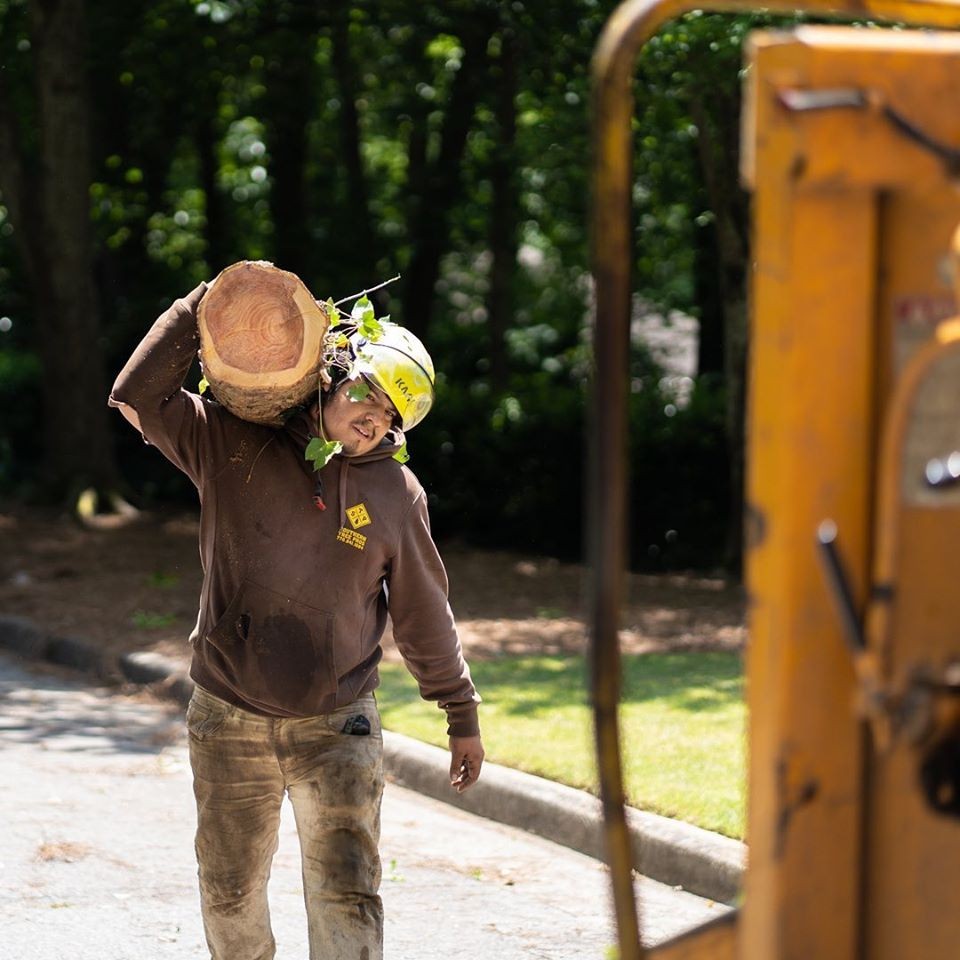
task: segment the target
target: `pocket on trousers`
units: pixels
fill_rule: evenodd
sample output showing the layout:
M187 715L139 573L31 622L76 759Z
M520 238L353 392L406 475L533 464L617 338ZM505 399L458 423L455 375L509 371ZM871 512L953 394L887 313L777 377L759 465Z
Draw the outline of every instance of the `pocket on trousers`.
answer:
M221 701L214 701L208 693L202 700L198 700L195 695L189 702L186 713L186 723L188 734L201 742L214 735L220 730L233 711L233 706Z
M337 708L326 715L327 726L331 733L352 737L367 738L375 740L383 739L380 717L375 698L368 694L350 703ZM362 717L363 721L357 722Z

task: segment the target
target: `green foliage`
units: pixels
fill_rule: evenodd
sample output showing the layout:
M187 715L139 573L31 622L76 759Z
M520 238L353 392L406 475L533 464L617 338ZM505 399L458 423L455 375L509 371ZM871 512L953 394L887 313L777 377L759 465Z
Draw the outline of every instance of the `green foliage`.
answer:
M512 359L519 371L502 394L492 392L485 378L443 371L438 378L436 406L411 437L419 477L429 479L430 506L437 537L465 537L480 545L517 549L576 559L583 557L584 519L588 511L583 476L589 449L585 347L575 342L559 353L555 336L527 329ZM640 350L635 352L629 411L631 561L633 568L652 570L721 565L729 491L726 481L727 449L723 426L725 410L722 388L706 382L695 385L684 407L649 358Z
M23 468L26 463L38 459L41 453L40 445L42 434L37 428L40 417L40 364L36 355L14 345L6 346L3 341L16 338L16 326L8 332L0 332L0 408L3 412L0 422L0 490L7 492L18 491L29 492L31 485L29 472Z
M482 380L465 389L445 377L438 381L436 408L418 429L414 439L418 475L429 478L430 504L437 536L459 534L485 546L514 545L517 549L575 557L579 550L582 479L583 395L575 391L552 390L546 377L517 378L516 389L502 399L481 388Z
M309 441L304 453L305 459L311 463L314 470L319 471L336 455L342 451L344 445L339 441L325 441L317 436Z
M729 508L728 451L724 425L726 409L722 385L705 379L695 385L687 406L681 406L661 386L646 378L630 399L630 437L631 567L651 570L722 565L726 515Z
M362 382L354 384L347 389L347 397L353 402L361 402L370 394L371 390L368 384Z
M741 661L737 653L682 653L625 656L620 720L626 794L630 805L677 818L735 837L743 836L745 799L745 721ZM470 669L484 701L480 713L487 759L597 793L592 712L588 706L586 661L580 656L525 656L472 661ZM421 700L414 681L399 663L380 665L381 683L378 700L385 727L445 747L444 726L435 705Z
M131 622L137 629L148 630L156 630L168 627L176 623L177 618L175 614L141 610L136 610L131 617Z
M159 0L146 6L108 1L88 6L95 156L90 198L108 373L118 369L149 323L170 301L237 259L272 259L298 273L335 316L334 300L400 271L401 284L357 300L350 314L372 340L386 312L413 326L423 318L403 316L409 286L420 282L436 292L425 338L439 371L437 404L412 441L439 533L570 556L580 554L591 288L588 244L590 55L614 1L576 0L558 7L543 0L460 0L439 6L380 0L317 8L284 0ZM636 85L634 221L636 292L647 304L705 315L711 295L702 278L717 270L717 251L703 241L715 216L704 187L703 137L727 147L736 131L741 40L755 18L695 14L670 23L639 57ZM698 383L690 405L667 417L673 399L645 360L642 390L630 399L634 562L642 566L716 562L728 500L722 387ZM0 365L0 399L21 396L0 439L0 484L30 472L39 458L40 372L35 360L40 333L16 340L17 372ZM25 3L0 4L0 53L25 157L35 157L35 86ZM119 426L118 447L126 477L145 495L193 497L192 487ZM33 312L13 228L0 205L0 298L18 330L28 330ZM511 264L505 327L493 329L494 252ZM476 84L461 149L450 138L465 80ZM431 243L440 244L440 277L418 280L414 265ZM507 248L492 233L493 210L507 210ZM453 187L435 210L436 183L449 174ZM502 85L513 75L509 113L505 118ZM739 197L735 171L723 170L728 190ZM442 215L450 224L449 234L431 228Z
M373 306L367 296L363 296L355 302L351 312L351 320L357 324L357 330L362 337L371 341L376 341L382 333L381 321L376 318Z

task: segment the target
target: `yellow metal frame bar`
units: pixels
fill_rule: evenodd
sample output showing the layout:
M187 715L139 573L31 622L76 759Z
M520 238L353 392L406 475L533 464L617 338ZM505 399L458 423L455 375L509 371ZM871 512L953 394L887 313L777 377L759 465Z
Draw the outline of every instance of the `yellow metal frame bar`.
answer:
M591 512L589 526L591 671L600 789L604 813L605 846L611 873L621 960L640 960L643 956L633 890L631 849L625 816L617 712L620 696L621 670L618 635L627 549L627 366L630 306L630 232L632 83L638 51L667 21L695 9L731 13L759 12L808 13L857 19L896 21L918 26L960 27L960 0L765 0L627 0L612 14L598 43L592 66L593 97L592 254L597 319L594 337L594 371L589 482Z

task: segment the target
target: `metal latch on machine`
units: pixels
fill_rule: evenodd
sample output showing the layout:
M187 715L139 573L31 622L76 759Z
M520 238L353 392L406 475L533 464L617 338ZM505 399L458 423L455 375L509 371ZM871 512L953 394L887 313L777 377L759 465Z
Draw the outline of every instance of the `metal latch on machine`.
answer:
M951 816L960 816L960 661L952 663L938 672L918 662L905 684L896 689L882 679L878 657L868 647L862 617L847 569L839 548L837 525L827 519L817 530L817 542L824 571L842 625L845 642L852 659L859 689L858 704L861 713L870 724L876 749L886 752L897 740L920 751L918 774L921 787L931 810ZM927 481L932 486L948 485L960 480L960 451L943 458L928 461ZM892 585L879 589L892 596Z

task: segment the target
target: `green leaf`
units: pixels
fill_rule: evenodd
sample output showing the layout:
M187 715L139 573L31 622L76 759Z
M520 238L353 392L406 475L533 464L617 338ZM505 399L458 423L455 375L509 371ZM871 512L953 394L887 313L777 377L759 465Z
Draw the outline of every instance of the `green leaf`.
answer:
M369 396L371 390L368 384L360 382L349 387L347 391L347 398L354 402L361 402Z
M365 338L372 341L378 340L382 332L380 321L376 318L373 306L367 297L363 296L356 301L351 313L351 319L357 323L358 332Z
M341 452L343 448L341 441L326 441L316 436L307 445L304 455L305 459L312 462L314 470L318 471L324 467L332 457Z
M364 320L359 326L359 330L362 336L371 341L378 340L382 332L382 327L379 321L373 315L371 310L369 318Z
M351 311L351 319L358 322L363 322L368 316L373 317L374 313L373 307L369 299L364 295L355 301Z
M410 458L406 442L404 442L400 449L393 455L393 459L402 464L404 464L408 462Z
M198 392L202 396L209 387L209 383L205 377L202 377L198 384Z

